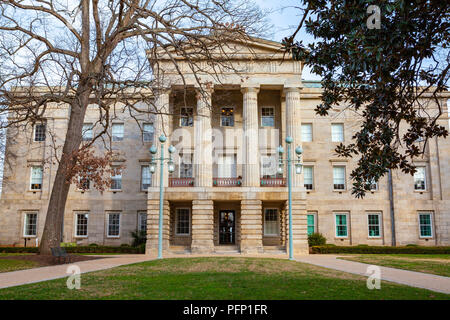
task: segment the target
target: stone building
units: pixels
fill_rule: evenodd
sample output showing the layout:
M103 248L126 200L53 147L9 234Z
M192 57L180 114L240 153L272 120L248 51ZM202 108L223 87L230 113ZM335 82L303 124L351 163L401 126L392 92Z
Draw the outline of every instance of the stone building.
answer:
M153 99L160 115L139 114L134 116L118 112L111 125L112 148L119 153L112 165L126 165L121 174L113 177L112 189L101 193L92 188L84 192L71 186L65 212L64 241L81 244L118 245L131 242L131 231L148 230L147 253L156 254L158 241L160 166L151 174L151 145L161 148L158 138L163 133L167 138L164 147L165 156L170 143L177 148L173 156L175 170L169 176L166 163L163 173L164 192L163 249L197 253L228 252L257 253L287 251L288 237L286 166L278 173L278 145L287 150L285 137L292 136L291 153L296 146L302 146L303 174L292 173L293 254L307 254L307 233L320 232L332 243L339 245L392 245L392 222L394 218L396 244L450 245L450 140L433 139L427 144L425 156L416 162L418 170L414 177L396 171L392 172L392 195L390 195L388 177L383 177L363 199L355 199L351 192L350 173L357 160L338 158L334 152L337 143L350 142L361 121L357 116L343 106L337 106L327 118L316 115L314 109L319 104L322 90L319 82L302 80L303 63L284 59L278 43L259 39L247 44L230 44L234 51L228 56L236 70L222 69L218 77L206 73L201 75L205 87L201 89L187 65L179 61L185 79L180 79L167 57L162 56L158 68L164 72L166 84ZM59 142L63 139L68 120L68 109L57 105L48 107L45 122L23 131L14 143L8 141L7 148L15 154L14 165L5 169L0 211L0 245L34 245L41 236L53 178L56 171L55 164L43 161L52 157L51 136ZM90 106L85 119L84 139L89 140L96 131L97 108ZM447 109L438 122L448 129ZM449 93L440 95L446 109Z

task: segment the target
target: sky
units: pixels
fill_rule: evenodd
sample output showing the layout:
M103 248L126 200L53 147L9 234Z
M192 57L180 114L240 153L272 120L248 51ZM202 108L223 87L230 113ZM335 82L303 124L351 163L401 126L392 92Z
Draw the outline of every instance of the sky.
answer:
M269 40L281 42L284 37L289 36L295 31L301 19L302 12L297 7L300 1L298 0L254 0L255 3L258 4L261 9L269 11L268 18L269 22L273 25L272 33L268 34ZM315 39L310 35L308 35L302 28L295 38L298 40L302 39L304 44L312 43ZM304 66L302 78L306 80L320 80L320 77L311 73L309 67Z

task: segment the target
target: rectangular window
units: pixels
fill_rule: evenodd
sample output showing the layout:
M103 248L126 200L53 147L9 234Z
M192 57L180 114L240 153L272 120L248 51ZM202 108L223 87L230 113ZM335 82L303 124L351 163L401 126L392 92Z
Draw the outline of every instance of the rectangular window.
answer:
M307 234L309 235L314 233L315 231L315 215L313 214L308 214L307 217Z
M121 190L122 188L122 173L121 169L113 167L114 172L111 175L111 190Z
M181 108L180 119L180 126L184 126L191 127L193 126L193 108L189 107L187 108Z
M378 184L374 179L370 185L370 189L371 191L375 191L378 190Z
M226 127L233 127L234 125L234 108L222 108L221 113L221 126Z
M40 190L42 189L43 175L43 170L42 166L34 166L32 167L31 168L30 190Z
M343 166L333 166L333 186L334 190L345 190L346 187L345 182L345 167Z
M416 167L416 171L414 174L414 189L417 190L426 190L426 167Z
M261 165L260 163L261 171L261 176L266 179L269 178L276 178L277 174L277 160L275 156L273 155L263 155L260 157Z
M113 123L112 126L112 141L122 141L124 137L124 124L122 123Z
M311 142L313 138L312 133L312 124L308 123L303 123L305 124L301 124L301 137L303 142Z
M261 126L264 127L274 127L275 125L274 110L275 109L271 107L261 108Z
M88 177L79 177L78 180L79 180L79 184L81 188L78 189L85 190L89 190L90 186L90 181Z
M267 208L266 210L265 208L264 221L264 234L267 235L277 235L279 234L278 229L278 209L271 209Z
M138 231L142 232L146 232L147 228L147 213L145 212L139 212L138 215Z
M25 214L24 229L24 235L25 237L32 236L36 236L37 234L37 213L27 213Z
M92 123L85 123L84 125L83 123L82 134L82 140L85 141L89 141L93 139L93 128Z
M380 224L380 214L376 214L370 213L372 214L368 214L368 233L369 237L380 237L381 234L380 229L381 231Z
M109 213L108 216L108 223L107 236L110 237L119 237L120 235L120 213Z
M419 225L420 237L423 238L430 238L433 236L432 227L432 217L431 213L420 213L419 216Z
M337 214L335 215L336 223L336 237L346 237L348 236L347 223L347 214Z
M332 124L332 128L331 126L332 132L332 142L344 142L344 125L342 124Z
M146 142L153 142L154 133L154 129L153 124L149 123L144 123L143 126L143 141Z
M88 213L77 213L76 216L76 223L75 236L78 237L87 237L88 235Z
M143 191L147 191L147 190L151 185L152 175L151 177L150 167L147 165L141 167L141 190Z
M237 173L236 168L236 155L234 154L226 154L219 157L218 162L218 178L236 178Z
M35 124L34 129L34 141L38 142L45 141L46 137L46 124L42 123L40 124Z
M193 170L192 155L193 154L189 153L188 154L184 154L180 155L179 178L192 178L193 176Z
M304 185L307 190L312 190L314 186L314 171L312 166L304 166L303 170L304 176Z
M179 235L189 235L190 233L190 209L188 208L177 208L176 211L176 234Z

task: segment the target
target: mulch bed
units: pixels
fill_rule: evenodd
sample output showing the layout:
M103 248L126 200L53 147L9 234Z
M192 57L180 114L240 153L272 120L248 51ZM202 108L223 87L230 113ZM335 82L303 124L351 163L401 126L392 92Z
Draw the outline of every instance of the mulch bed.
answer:
M65 264L62 261L65 259L61 259L61 263L58 258L56 258L50 255L45 255L29 254L27 255L1 256L0 255L0 259L21 260L32 261L36 262L41 266L49 266L61 264ZM102 257L85 256L81 255L69 255L70 259L66 258L66 264L77 262L98 259Z

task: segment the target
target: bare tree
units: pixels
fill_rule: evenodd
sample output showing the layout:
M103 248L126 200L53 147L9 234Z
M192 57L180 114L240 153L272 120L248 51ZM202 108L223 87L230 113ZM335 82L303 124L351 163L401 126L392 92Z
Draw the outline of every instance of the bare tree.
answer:
M40 250L40 254L50 254L50 248L59 246L65 206L70 184L85 160L93 156L80 155L95 141L108 135L108 125L118 103L134 112L143 112L154 114L160 112L153 103L152 97L154 92L166 86L164 76L158 67L158 58L162 53L170 60L182 79L184 74L178 65L178 58L183 58L193 73L207 73L217 77L221 68L228 68L226 56L231 51L227 47L230 42L238 40L245 42L252 36L260 34L264 15L258 8L249 1L233 0L153 0L82 0L78 2L59 0L0 1L0 100L1 112L8 115L8 121L3 127L30 125L43 120L49 105L69 108L68 128L58 158L58 167L52 188ZM102 125L102 129L87 146L82 143L82 129L87 107L93 104L99 109L98 123ZM97 158L97 169L104 170L104 163ZM135 104L144 102L147 108L137 108ZM218 52L225 58L217 60L214 52ZM204 86L199 76L195 81Z

